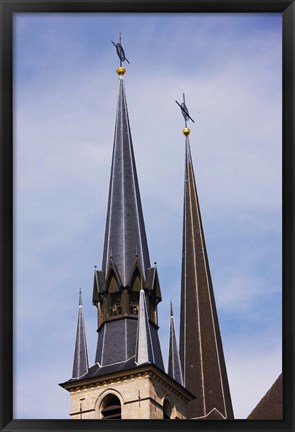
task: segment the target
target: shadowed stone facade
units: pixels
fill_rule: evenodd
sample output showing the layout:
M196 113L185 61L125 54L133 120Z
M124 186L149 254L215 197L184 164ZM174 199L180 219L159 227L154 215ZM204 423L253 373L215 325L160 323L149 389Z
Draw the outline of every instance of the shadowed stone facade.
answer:
M121 405L121 419L164 419L164 414L163 410L165 400L171 405L171 419L183 419L187 418L187 403L193 396L179 384L162 371L152 365L146 365L129 371L119 372L97 378L66 383L62 386L70 392L71 398L71 409L70 416L74 419L102 419L101 410L101 405L105 397L110 394L116 395L120 401Z

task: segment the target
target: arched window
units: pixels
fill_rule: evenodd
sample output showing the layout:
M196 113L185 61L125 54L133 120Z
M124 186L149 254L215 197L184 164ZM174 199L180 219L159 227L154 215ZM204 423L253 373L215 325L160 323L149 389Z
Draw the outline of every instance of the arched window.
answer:
M121 315L122 311L121 306L121 294L120 292L118 293L111 293L110 296L110 308L109 312L110 316L116 316Z
M119 399L116 395L112 394L109 394L102 400L100 409L101 413L101 418L104 419L121 419L121 403Z
M130 314L133 315L138 315L139 301L139 295L141 287L142 286L140 273L137 270L136 272L133 279L131 292L130 293Z
M130 295L130 314L133 315L138 315L139 303L139 292L131 292Z
M158 324L157 321L157 310L156 306L155 301L154 299L150 299L149 306L149 312L150 318L154 323Z
M114 276L112 275L109 280L108 283L107 292L108 290L109 315L110 317L115 316L121 315L122 314L121 293L118 287L117 282Z
M171 405L170 404L167 399L164 400L163 411L163 419L171 419L172 409Z

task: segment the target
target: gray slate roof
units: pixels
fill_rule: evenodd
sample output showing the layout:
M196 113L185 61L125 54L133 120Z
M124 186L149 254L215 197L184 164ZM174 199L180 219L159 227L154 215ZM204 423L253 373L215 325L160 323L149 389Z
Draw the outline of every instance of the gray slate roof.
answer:
M145 301L145 294L156 303L161 300L161 293L156 268L150 268L150 263L138 183L125 94L123 79L120 79L119 94L116 117L114 142L109 193L102 270L95 270L93 292L93 304L104 304L109 274L114 274L118 287L126 287L131 288L134 275L139 271L143 277L142 286L146 291L141 297L138 316L133 315L111 316L102 323L98 330L98 338L95 362L97 366L90 370L89 374L101 375L137 366L144 363L152 363L164 370L157 325L149 320L147 313Z
M155 364L155 359L150 325L147 310L146 300L144 290L141 290L140 293L139 303L138 320L137 334L136 347L136 362L138 366L145 363L150 363Z
M174 319L172 304L171 302L170 307L170 327L169 346L168 369L168 373L171 377L182 385L183 385L183 378L182 371L178 349L177 344Z
M72 378L75 379L79 378L87 373L89 368L88 359L87 347L85 329L83 314L82 298L81 289L80 291L79 300L78 317L76 335L75 349L74 356L73 367Z
M192 401L189 405L189 418L201 418L208 415L214 408L225 418L229 419L233 418L233 413L230 393L217 314L204 235L191 154L189 140L186 136L185 143L186 150L185 171L184 201L183 242L182 267L181 298L180 356L183 370L184 386L198 397L198 401Z
M95 363L82 378L83 380L89 378L97 377L124 370L135 368L143 364L148 363L153 364L164 372L164 367L159 339L157 331L157 326L149 321L145 322L144 327L145 332L139 329L143 327L140 319L128 317L120 317L120 318L108 321L103 324L98 333L98 342ZM144 315L143 320L147 319ZM147 349L143 349L146 345ZM76 377L71 378L76 380Z
M111 173L108 205L105 236L102 269L107 275L110 264L111 258L120 276L123 286L127 286L137 257L138 264L142 273L146 280L146 269L150 266L150 262L143 215L139 189L133 148L123 79L120 79L120 85L115 127L114 143Z

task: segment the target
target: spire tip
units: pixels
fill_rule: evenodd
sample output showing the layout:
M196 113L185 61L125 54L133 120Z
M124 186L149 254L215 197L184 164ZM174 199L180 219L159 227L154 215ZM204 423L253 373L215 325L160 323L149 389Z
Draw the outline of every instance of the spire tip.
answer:
M79 291L79 306L82 306L82 288L80 288Z

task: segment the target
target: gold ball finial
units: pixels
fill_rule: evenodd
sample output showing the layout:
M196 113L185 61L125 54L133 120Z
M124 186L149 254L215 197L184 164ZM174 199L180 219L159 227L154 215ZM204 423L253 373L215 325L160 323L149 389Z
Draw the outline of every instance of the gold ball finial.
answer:
M190 129L186 127L185 127L182 132L183 132L184 135L187 136L190 134Z
M119 76L123 76L125 74L126 70L124 67L120 66L116 71Z

